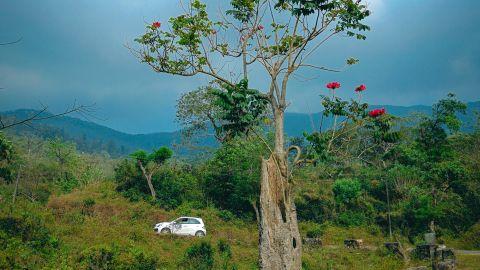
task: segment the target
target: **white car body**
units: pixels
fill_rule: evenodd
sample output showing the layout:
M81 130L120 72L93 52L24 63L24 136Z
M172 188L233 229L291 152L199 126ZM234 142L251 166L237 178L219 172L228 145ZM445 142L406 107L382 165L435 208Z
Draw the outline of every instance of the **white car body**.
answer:
M167 234L187 235L196 236L202 237L206 235L206 229L203 221L201 218L193 217L180 217L173 221L169 222L165 222L157 223L154 227L154 231L158 233Z

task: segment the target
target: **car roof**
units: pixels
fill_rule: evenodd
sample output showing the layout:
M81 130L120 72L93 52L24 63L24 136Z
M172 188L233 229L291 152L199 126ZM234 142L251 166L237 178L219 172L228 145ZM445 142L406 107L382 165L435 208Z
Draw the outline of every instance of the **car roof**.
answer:
M178 217L181 218L188 218L202 220L201 218L195 217L181 216L183 217Z

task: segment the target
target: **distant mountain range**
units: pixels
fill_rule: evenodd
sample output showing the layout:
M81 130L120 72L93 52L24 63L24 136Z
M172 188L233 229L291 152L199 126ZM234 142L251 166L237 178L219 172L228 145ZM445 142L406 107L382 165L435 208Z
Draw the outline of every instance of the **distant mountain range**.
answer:
M79 150L94 153L106 152L115 157L124 156L138 149L143 149L148 150L162 146L169 146L175 148L177 153L184 154L192 150L181 147L182 143L181 131L169 132L162 132L146 134L129 134L112 129L102 125L72 117L66 116L33 122L30 127L26 126L16 126L6 131L16 135L33 135L44 138L52 138L59 137L76 143ZM321 112L316 114L294 113L286 113L285 118L285 128L288 136L301 136L304 131L310 132L313 130L318 130L320 126L321 116ZM431 114L431 107L422 105L414 106L402 106L378 105L371 108L384 107L391 114L401 117L406 117L414 113ZM464 131L472 130L476 120L476 112L480 112L480 101L467 103L468 108L466 115L461 115L462 122L464 123L463 128ZM2 118L9 118L24 119L38 111L19 108L19 110L1 112ZM211 137L200 138L194 145L201 146L216 146L216 141ZM332 119L326 117L323 121L323 129L330 127Z
M305 131L310 132L313 130L318 130L320 127L320 122L323 122L322 129L329 128L332 126L333 118L326 118L322 119L322 112L312 114L298 113L286 113L285 118L285 130L288 135L293 136L300 136ZM371 105L370 108L385 108L388 113L400 117L407 117L416 114L421 114L430 115L432 111L431 106L422 105L406 106L380 105ZM462 131L472 131L475 125L477 117L476 113L480 113L480 101L475 102L467 102L467 110L465 115L460 114L459 117L463 124Z
M181 136L180 132L162 132L147 134L127 134L96 123L67 116L56 117L30 123L30 127L23 125L19 125L7 130L7 132L17 135L32 135L44 138L52 138L59 137L65 140L76 142L78 150L91 153L99 153L103 151L109 153L112 157L124 156L138 149L143 149L148 150L166 145L172 147L173 145L181 143ZM25 119L39 111L34 110L22 109L0 113L5 118ZM44 116L52 115L49 113L45 113Z

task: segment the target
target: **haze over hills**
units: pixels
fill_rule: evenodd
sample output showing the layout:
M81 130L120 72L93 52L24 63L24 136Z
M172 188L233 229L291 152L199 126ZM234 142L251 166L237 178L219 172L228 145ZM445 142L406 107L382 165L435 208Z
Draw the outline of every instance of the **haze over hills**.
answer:
M162 146L176 147L177 153L182 154L187 153L192 150L182 145L182 137L180 131L170 132L161 132L146 134L130 134L118 131L96 123L68 116L53 118L32 123L31 127L25 126L16 126L6 131L18 135L33 135L45 138L52 138L59 137L65 140L76 142L78 150L94 153L98 153L105 152L114 157L124 156L138 149L143 149L148 150ZM288 136L301 136L304 131L309 132L320 129L321 113L310 114L300 113L286 113L285 120L285 129ZM410 106L372 105L371 108L384 107L391 114L401 117L405 117L416 113L429 114L432 107L422 105ZM461 115L464 131L472 130L476 121L476 112L480 112L480 101L467 103L468 108L466 115ZM21 109L0 113L3 118L11 118L24 119L37 111L34 110ZM195 145L202 146L215 146L216 143L213 137L203 137ZM325 117L322 129L331 127L331 119Z
M322 112L312 114L298 113L286 113L285 120L285 131L290 136L301 136L304 131L310 132L313 130L318 130L320 126ZM417 114L423 114L427 115L431 114L432 109L431 106L422 105L406 106L382 105L370 105L369 108L380 108L384 107L388 113L400 117L405 117ZM480 101L467 103L467 110L465 115L458 115L463 124L462 129L464 131L468 131L473 129L476 123L476 113L480 113ZM322 130L328 129L332 124L332 118L323 118Z

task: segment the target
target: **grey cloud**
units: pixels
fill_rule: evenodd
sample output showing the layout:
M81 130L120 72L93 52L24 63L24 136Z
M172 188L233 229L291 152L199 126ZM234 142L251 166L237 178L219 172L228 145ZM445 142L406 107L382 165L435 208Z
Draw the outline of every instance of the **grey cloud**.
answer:
M24 37L21 43L0 48L0 85L9 89L0 93L0 110L27 107L38 107L39 100L58 112L76 99L87 104L97 103L99 118L107 119L99 123L127 132L140 133L177 129L174 123L175 102L181 93L195 88L207 82L206 78L184 78L158 74L138 62L124 46L144 31L144 24L156 20L166 23L169 17L179 13L181 8L176 0L150 0L58 1L6 0L0 2L0 41ZM290 111L304 112L320 110L319 95L325 93L324 84L332 80L342 81L343 86L338 93L345 98L353 97L353 88L360 83L367 84L366 100L375 104L392 104L399 105L430 104L450 91L454 91L465 100L478 100L480 77L480 32L478 28L480 21L480 2L472 0L457 1L435 0L368 0L374 12L369 21L372 28L366 41L357 41L345 38L335 39L323 48L311 59L311 63L334 67L342 67L346 58L352 56L359 58L361 63L341 73L331 73L303 70L300 77L292 80L288 97L291 102ZM252 85L260 89L265 89L264 74L258 69L253 69ZM225 1L211 0L209 4L212 12L217 12L219 7L225 7Z

